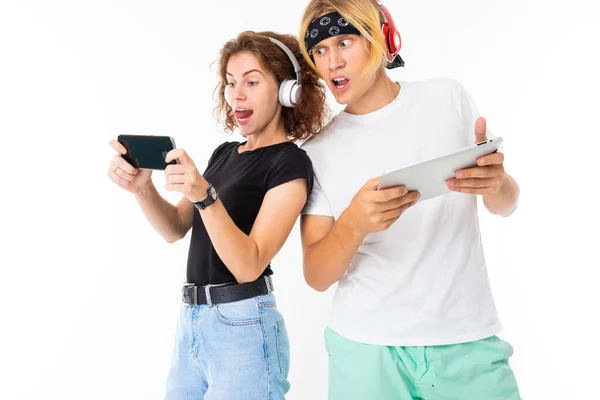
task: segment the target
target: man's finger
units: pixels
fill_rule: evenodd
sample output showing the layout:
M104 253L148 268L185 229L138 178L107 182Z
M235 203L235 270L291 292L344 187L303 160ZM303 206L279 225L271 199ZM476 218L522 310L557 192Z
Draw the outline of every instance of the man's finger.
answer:
M487 140L486 131L486 121L484 117L480 117L476 119L475 128L475 143L477 143L482 142Z
M374 191L367 194L369 200L377 203L388 202L394 199L396 199L405 195L408 193L408 189L403 185L401 186L397 186L379 190L380 191Z
M495 176L500 175L503 171L503 167L500 165L491 165L489 166L479 167L475 167L457 171L455 175L456 179L475 178L486 178Z
M379 203L379 208L382 212L401 207L402 206L408 203L417 202L420 197L420 193L416 191L412 191L407 194L403 196L392 199L390 201Z
M466 194L472 194L485 196L494 194L497 190L495 187L485 187L481 188L461 188L453 189L453 191Z
M504 154L500 152L496 152L496 153L481 157L477 160L477 164L481 166L489 165L502 164L504 161Z
M469 188L479 188L492 187L498 184L497 178L476 178L456 179L452 179L447 182L447 184L450 189Z
M399 207L392 209L388 211L383 214L383 219L385 223L386 223L393 222L389 220L394 220L399 218L406 210L416 204L416 201L411 201Z

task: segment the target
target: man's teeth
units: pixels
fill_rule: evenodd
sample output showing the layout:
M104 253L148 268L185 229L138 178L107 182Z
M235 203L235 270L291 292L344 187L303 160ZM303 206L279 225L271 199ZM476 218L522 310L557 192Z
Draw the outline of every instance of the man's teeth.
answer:
M346 78L334 78L333 81L336 86L341 86L345 85L348 81L348 79ZM344 83L341 82L343 81Z

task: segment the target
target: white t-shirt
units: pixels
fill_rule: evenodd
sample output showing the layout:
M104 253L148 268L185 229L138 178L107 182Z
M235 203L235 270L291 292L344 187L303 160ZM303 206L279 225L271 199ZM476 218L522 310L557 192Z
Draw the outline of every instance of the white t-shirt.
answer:
M337 285L328 326L345 338L364 343L395 346L416 346L452 344L477 340L496 334L501 330L489 284L479 228L476 196L453 192L418 203L409 209L387 230L367 235ZM364 116L340 112L321 133L301 146L311 158L315 173L315 185L303 213L330 216L337 220L360 188L370 179L380 176L384 171L436 157L475 143L474 124L479 114L467 91L457 82L446 78L416 82L400 82L401 88L398 97L384 107ZM495 137L487 130L488 139Z

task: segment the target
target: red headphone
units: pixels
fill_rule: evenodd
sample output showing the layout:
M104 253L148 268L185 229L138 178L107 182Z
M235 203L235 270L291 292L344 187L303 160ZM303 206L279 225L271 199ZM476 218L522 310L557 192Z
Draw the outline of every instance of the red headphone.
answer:
M372 1L377 7L383 17L382 30L387 45L386 48L386 57L389 63L392 63L400 51L402 43L400 34L395 25L390 13L381 1L373 0Z

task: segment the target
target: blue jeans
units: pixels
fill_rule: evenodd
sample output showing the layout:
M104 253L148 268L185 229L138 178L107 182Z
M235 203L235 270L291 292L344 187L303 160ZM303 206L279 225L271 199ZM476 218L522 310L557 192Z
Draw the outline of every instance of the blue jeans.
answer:
M166 400L283 400L290 387L288 376L290 361L290 351L289 340L283 317L277 308L274 295L271 293L240 301L214 305L182 306L177 331L171 366L167 382Z

